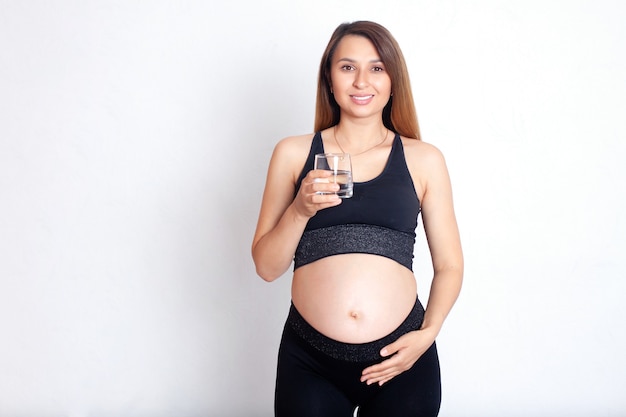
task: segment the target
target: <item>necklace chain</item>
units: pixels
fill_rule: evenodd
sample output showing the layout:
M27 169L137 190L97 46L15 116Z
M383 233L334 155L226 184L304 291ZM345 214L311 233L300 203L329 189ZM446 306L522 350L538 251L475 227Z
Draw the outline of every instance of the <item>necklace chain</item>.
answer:
M389 131L387 128L385 134L381 141L373 146L362 151L356 154L351 154L352 157L354 157L365 153L383 144L386 140L388 136ZM335 141L339 148L344 154L346 153L340 144L337 138L336 131L337 126L336 124L333 128L333 136Z

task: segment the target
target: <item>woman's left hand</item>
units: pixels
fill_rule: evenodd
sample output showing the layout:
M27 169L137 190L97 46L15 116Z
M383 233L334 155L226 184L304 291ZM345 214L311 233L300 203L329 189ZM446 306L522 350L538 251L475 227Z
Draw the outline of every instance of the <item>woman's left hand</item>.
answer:
M407 333L399 338L394 342L381 350L381 356L390 358L378 364L369 367L363 370L361 378L361 382L365 382L368 386L375 383L382 385L403 372L411 368L427 349L434 343L436 335L425 329Z

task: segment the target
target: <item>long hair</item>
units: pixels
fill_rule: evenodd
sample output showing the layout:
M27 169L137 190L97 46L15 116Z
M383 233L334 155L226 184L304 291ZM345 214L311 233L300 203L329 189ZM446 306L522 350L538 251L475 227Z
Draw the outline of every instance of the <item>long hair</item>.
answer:
M357 21L339 25L332 35L330 40L322 56L319 70L317 92L315 119L315 131L320 131L337 124L340 118L340 109L331 92L331 82L330 69L333 57L338 44L346 35L355 35L364 37L371 41L380 56L390 77L392 96L383 110L383 124L389 129L403 136L420 140L421 138L406 62L398 44L389 31L379 24L367 21Z

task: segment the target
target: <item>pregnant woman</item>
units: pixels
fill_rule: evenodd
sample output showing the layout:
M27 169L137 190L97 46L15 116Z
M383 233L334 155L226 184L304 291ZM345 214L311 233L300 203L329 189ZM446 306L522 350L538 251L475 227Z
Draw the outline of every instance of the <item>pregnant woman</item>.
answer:
M463 258L453 204L450 180L443 155L437 148L421 140L406 64L397 42L385 28L376 23L362 21L340 25L333 34L322 57L319 73L314 134L284 138L276 145L270 163L252 253L258 275L270 282L283 275L294 261L291 305L279 348L275 398L275 416L310 417L352 416L356 407L360 416L402 417L438 415L441 398L440 372L435 340L460 291L463 272ZM412 266L417 223L420 212L429 246L434 274L426 308L421 305ZM339 185L327 180L330 171L312 169L315 153L350 153L354 184L351 198L338 198Z

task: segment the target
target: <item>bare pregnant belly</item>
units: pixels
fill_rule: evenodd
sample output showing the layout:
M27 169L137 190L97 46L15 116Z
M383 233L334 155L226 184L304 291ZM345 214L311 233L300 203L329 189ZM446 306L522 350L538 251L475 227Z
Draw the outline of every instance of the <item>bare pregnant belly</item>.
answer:
M417 289L414 274L405 267L390 259L376 255L362 254L343 254L325 258L299 268L295 271L292 286L292 298L294 305L307 322L325 336L346 343L365 343L384 337L393 331L405 320L415 303Z

